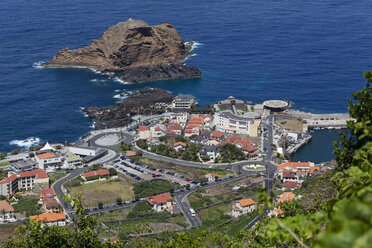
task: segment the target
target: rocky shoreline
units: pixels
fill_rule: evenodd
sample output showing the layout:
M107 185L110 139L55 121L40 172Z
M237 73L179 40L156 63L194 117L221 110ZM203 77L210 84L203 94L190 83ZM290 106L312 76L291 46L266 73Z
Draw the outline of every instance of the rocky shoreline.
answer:
M56 53L52 60L42 64L43 67L59 68L68 67L83 67L92 69L118 78L123 81L131 83L140 83L163 80L201 78L202 72L195 66L189 66L183 63L186 58L194 53L191 52L193 42L185 43L180 34L170 23L166 23L159 25L151 26L140 20L129 19L111 27L103 34L100 40L95 40L88 46L78 49L72 50L65 48Z
M160 114L165 112L165 108L162 103L167 104L172 103L173 97L169 92L159 88L147 88L139 90L137 95L131 96L125 99L121 102L111 106L102 107L92 106L87 107L83 109L83 112L87 114L89 118L94 121L94 129L96 130L108 128L122 127L128 124L133 120L131 117L139 114L143 115L147 115Z

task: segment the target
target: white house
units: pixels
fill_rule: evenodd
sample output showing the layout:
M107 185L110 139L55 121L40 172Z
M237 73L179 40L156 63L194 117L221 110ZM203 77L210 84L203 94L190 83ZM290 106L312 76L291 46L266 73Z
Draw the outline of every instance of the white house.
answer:
M140 139L146 139L151 138L151 134L150 129L146 126L140 126L138 129L138 134Z
M220 151L218 147L214 145L208 145L210 146L205 146L199 151L200 156L207 156L211 159L213 160L217 157L220 156Z
M173 148L177 151L181 150L185 150L186 148L186 143L182 142L178 142L176 143L175 143Z
M11 222L16 220L15 214L14 213L14 209L6 200L2 200L1 202L0 200L0 222Z
M43 170L53 170L60 165L61 165L61 157L56 155L55 153L43 153L45 154L40 154L35 156L35 158L38 164L38 167Z
M252 212L255 210L255 202L250 198L246 199L243 199L237 202L236 203L232 208L232 216L234 217L238 217L245 214Z
M65 226L66 224L66 217L64 213L44 213L42 214L28 217L32 220L45 222L43 223L47 225L50 226L54 225L59 226Z
M212 173L209 173L204 176L209 182L215 181L216 177L218 177L218 174L216 173L210 174Z
M162 194L154 196L150 196L148 199L148 202L153 209L157 212L160 212L165 210L170 211L173 209L173 197L169 194L165 193L167 194Z

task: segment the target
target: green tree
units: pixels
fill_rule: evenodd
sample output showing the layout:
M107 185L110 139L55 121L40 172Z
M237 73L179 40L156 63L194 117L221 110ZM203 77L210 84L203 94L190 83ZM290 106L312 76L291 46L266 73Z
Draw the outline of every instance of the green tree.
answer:
M19 149L15 149L11 151L11 155L16 155L20 153L22 151Z
M137 140L136 144L138 144L136 145L142 149L146 150L148 147L148 145L145 139L139 139L140 140Z
M110 176L114 176L118 175L117 171L113 168L109 168L109 170Z
M102 202L98 202L98 204L97 205L99 209L103 209L103 203Z
M122 198L118 197L116 200L116 204L118 205L122 205L122 201L123 203Z
M0 160L2 160L6 158L7 157L7 153L5 152L1 152L0 155Z

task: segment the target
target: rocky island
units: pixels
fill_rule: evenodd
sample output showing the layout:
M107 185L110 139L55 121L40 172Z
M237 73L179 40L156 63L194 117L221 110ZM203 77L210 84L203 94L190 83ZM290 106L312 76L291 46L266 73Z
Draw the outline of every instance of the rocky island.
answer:
M169 92L159 88L146 88L138 91L137 95L128 97L121 102L116 104L112 106L100 107L92 106L84 108L83 112L87 114L89 118L93 120L95 124L94 126L94 130L101 129L119 127L125 126L132 121L131 115L132 116L137 114L146 115L160 114L165 112L164 104L168 104L172 102L173 96Z
M49 61L40 65L46 67L82 67L89 68L118 77L123 81L131 83L138 83L161 80L200 78L202 75L201 71L195 66L187 66L183 62L187 57L191 55L192 42L184 43L180 34L171 23L165 23L160 25L150 26L145 21L129 19L127 21L119 23L111 27L105 32L99 40L93 40L91 45L78 49L72 50L65 48L61 50Z

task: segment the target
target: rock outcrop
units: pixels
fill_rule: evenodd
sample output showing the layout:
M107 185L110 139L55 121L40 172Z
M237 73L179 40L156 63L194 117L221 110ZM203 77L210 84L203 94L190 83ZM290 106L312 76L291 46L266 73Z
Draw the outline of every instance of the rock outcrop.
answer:
M202 75L200 70L194 66L190 67L181 62L191 54L192 43L185 44L179 32L169 23L153 26L149 25L143 21L130 19L109 28L102 36L100 40L93 40L92 44L79 49L71 50L67 48L61 50L49 61L43 64L44 67L87 67L105 73L114 74L118 76L124 81L136 83L160 80L198 78Z
M95 122L94 129L101 129L119 127L126 125L132 121L132 116L139 114L144 115L159 114L164 113L166 109L165 105L171 103L173 99L173 97L169 92L162 89L156 88L144 88L146 89L139 90L137 95L128 97L121 102L116 104L112 106L102 107L91 106L83 109L83 112L87 114L89 118Z

